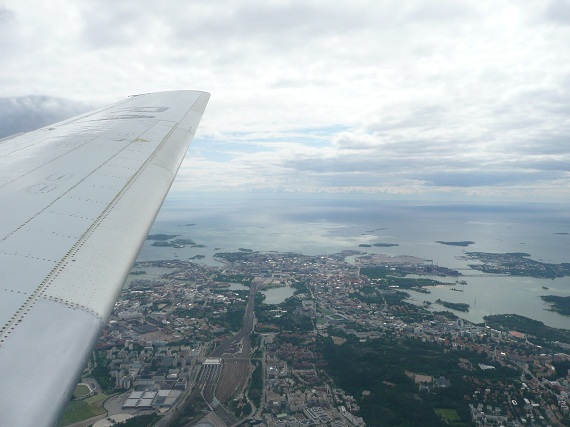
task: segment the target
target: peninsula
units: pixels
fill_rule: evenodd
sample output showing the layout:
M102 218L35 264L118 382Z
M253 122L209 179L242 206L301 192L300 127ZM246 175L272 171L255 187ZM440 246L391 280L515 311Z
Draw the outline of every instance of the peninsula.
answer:
M529 258L530 254L518 252L508 253L467 252L465 259L479 260L482 264L469 264L469 267L487 273L501 274L540 278L554 278L568 276L570 275L570 263L552 264L533 260Z
M444 307L459 311L466 312L470 311L469 310L470 305L466 303L457 303L445 301L438 299L435 302L444 306Z
M570 296L566 297L551 295L541 296L541 299L551 305L551 310L563 315L570 316Z

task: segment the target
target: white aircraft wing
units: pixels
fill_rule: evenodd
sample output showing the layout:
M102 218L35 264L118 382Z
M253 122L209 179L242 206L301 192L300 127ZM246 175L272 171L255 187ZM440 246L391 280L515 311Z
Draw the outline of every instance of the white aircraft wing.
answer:
M209 94L195 91L173 91L135 96L113 105L28 133L0 141L0 426L15 427L56 425L68 401L160 207L173 181L209 99Z

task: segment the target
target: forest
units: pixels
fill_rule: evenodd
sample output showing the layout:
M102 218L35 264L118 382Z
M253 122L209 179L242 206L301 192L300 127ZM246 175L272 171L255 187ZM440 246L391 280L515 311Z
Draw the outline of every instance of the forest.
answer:
M467 351L445 351L441 346L412 339L395 340L391 339L379 339L363 342L347 335L347 341L340 345L335 345L332 339L319 337L316 350L323 354L327 362L327 373L335 380L338 385L356 398L361 409L359 413L369 426L381 425L402 426L420 425L425 426L471 426L469 410L463 396L473 392L473 385L465 379L466 371L461 368L460 359L469 360L474 364L488 361L486 355ZM513 369L498 367L488 371L477 371L471 374L494 382L515 378L519 374ZM425 375L438 379L442 377L449 381L449 387L438 387L433 383L420 388L410 377L410 373ZM459 421L442 420L438 414L454 410L459 416Z

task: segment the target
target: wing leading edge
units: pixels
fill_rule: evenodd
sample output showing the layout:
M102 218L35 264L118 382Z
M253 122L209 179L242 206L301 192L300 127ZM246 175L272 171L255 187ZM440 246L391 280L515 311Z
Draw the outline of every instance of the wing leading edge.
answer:
M0 218L0 425L19 427L56 425L137 255L183 159L209 99L209 93L193 91L175 91L140 95L101 109L7 140L0 141L0 199L3 203Z

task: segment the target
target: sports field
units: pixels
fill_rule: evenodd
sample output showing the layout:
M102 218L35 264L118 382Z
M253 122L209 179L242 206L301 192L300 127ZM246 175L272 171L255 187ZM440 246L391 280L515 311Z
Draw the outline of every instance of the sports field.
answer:
M69 402L67 406L64 414L60 422L60 426L64 426L78 422L92 417L106 413L106 411L103 407L103 402L110 396L103 394L99 394L83 400L77 400Z
M89 387L87 385L83 384L78 384L75 389L74 393L74 397L77 398L88 395L91 391Z
M459 422L460 418L456 411L452 409L435 409L436 414L441 417L447 422L450 423Z

